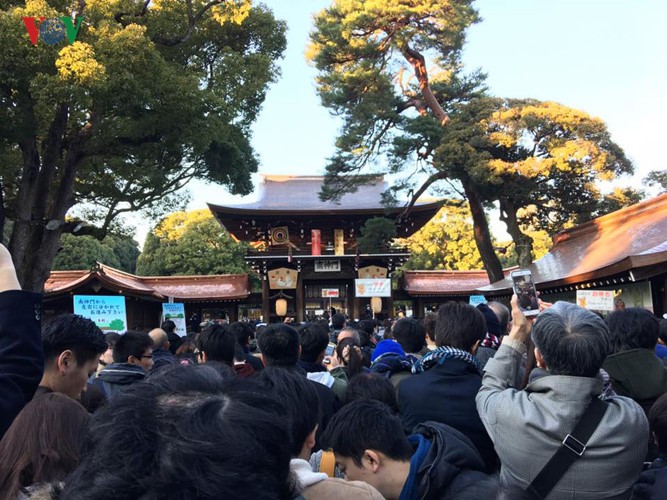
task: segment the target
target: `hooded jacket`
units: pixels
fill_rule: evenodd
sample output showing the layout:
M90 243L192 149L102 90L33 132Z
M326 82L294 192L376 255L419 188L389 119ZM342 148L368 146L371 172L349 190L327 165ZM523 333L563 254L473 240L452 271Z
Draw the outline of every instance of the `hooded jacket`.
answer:
M631 349L633 350L622 351L608 356L603 365L603 369L608 373L611 378L614 390L618 395L626 396L638 401L654 400L667 391L667 368L655 354L654 350L644 349Z
M97 378L95 379L94 384L102 388L106 395L109 399L129 385L144 379L146 375L145 371L142 367L128 363L113 363L100 372Z
M454 428L437 422L426 422L415 427L415 434L410 437L410 442L416 447L407 481L399 499L440 500L460 500L494 498L498 485L497 477L485 473L485 464L476 448L470 440Z

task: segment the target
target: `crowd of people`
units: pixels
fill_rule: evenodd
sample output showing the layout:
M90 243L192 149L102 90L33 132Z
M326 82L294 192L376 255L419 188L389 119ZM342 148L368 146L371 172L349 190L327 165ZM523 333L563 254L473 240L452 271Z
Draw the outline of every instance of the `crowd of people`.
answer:
M194 335L179 337L171 320L148 332L103 333L90 319L64 314L42 325L41 295L20 290L8 251L0 246L0 500L35 499L391 499L664 499L667 480L667 368L663 362L667 325L647 310L629 307L604 317L573 304L540 302L540 315L526 319L513 296L510 309L498 301L476 306L450 301L423 319L401 318L380 334L373 320L352 322L337 313L328 321L268 324L256 329L244 322L210 324Z

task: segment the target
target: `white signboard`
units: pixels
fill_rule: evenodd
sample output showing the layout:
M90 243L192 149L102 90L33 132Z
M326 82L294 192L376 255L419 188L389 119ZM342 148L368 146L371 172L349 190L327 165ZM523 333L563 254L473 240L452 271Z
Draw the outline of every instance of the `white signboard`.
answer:
M488 302L487 301L483 295L471 295L469 298L469 304L476 307L477 305L481 304L485 304Z
M183 303L163 303L163 321L170 320L174 322L176 326L175 333L182 337L186 336L187 332L184 305Z
M355 297L391 297L391 279L355 279Z
M339 296L339 289L337 288L323 288L322 291L322 297L325 298L338 298Z
M73 298L73 313L93 320L102 331L115 331L119 333L124 333L127 329L127 324L125 298L124 296L95 296L75 295Z
M314 272L340 272L341 268L341 260L314 260Z
M577 290L576 295L576 301L579 306L587 309L599 311L614 311L614 292L605 290Z

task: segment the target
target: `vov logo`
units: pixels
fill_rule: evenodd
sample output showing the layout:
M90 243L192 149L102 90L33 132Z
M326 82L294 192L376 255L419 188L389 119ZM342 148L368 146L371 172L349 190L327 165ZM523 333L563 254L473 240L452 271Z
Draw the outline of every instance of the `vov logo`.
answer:
M81 26L83 15L76 18L76 26L74 26L74 21L71 17L63 16L59 18L49 18L41 17L37 18L33 17L22 17L31 41L35 46L39 38L48 45L54 45L60 43L66 36L71 44L73 44ZM39 20L39 27L36 21Z

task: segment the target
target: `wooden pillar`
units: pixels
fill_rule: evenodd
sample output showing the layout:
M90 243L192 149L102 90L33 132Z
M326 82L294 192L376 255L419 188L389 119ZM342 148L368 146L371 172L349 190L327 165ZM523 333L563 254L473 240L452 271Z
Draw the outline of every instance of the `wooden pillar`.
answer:
M263 322L268 324L270 321L270 300L269 298L270 294L270 290L269 285L268 276L264 276L262 282L262 318Z
M305 321L304 287L301 273L299 273L298 276L296 288L296 321L300 323L301 322Z
M388 297L384 298L383 301L386 301L386 309L385 307L386 313L388 318L394 317L393 306L394 308L393 301L393 294Z

